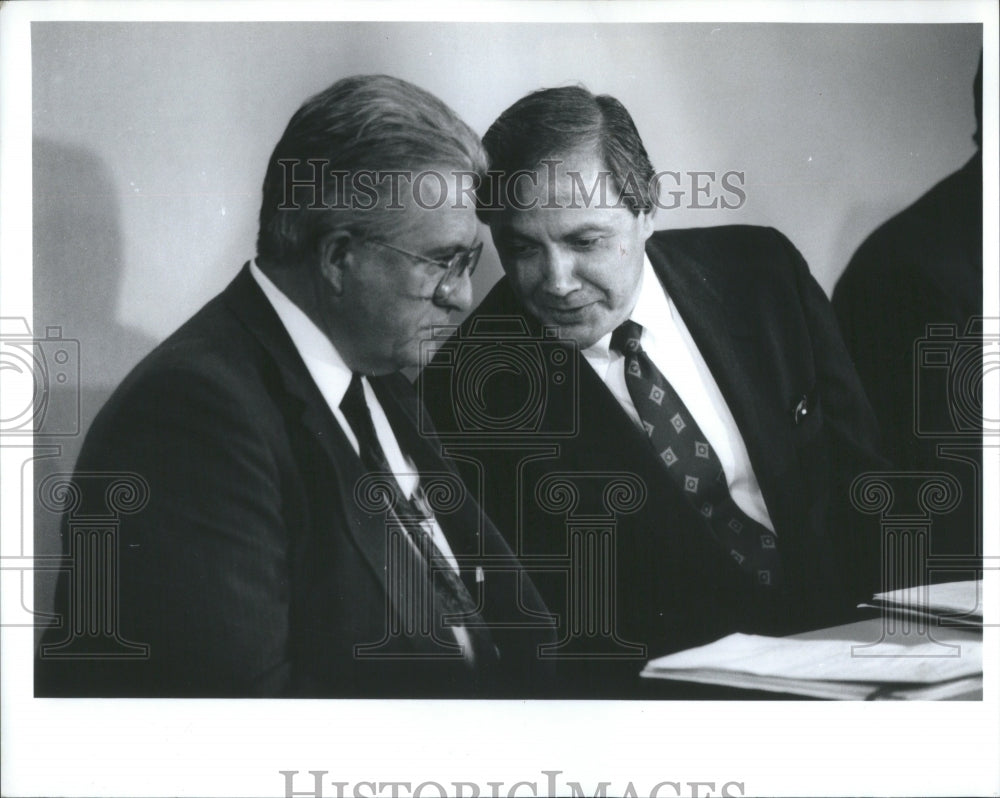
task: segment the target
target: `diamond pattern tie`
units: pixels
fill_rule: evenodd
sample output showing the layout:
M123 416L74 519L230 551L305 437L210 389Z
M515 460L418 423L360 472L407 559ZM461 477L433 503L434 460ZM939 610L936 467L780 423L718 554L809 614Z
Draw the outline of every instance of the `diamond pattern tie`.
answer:
M415 491L412 499L405 496L397 483L376 433L359 374L354 374L340 407L359 443L359 455L368 472L384 474L390 477L386 482L393 494L392 512L406 530L425 562L434 565L433 575L439 577L435 581L437 603L445 615L472 615L476 613L476 605L461 579L438 548L427 528L427 522L432 520L432 513L419 485ZM475 630L470 630L477 660L482 656L484 646Z
M740 509L731 496L721 462L679 396L641 347L642 326L628 319L612 333L611 347L625 356L625 379L628 390L650 442L670 479L701 515L715 540L742 569L751 574L760 586L776 586L780 580L780 564L774 534Z

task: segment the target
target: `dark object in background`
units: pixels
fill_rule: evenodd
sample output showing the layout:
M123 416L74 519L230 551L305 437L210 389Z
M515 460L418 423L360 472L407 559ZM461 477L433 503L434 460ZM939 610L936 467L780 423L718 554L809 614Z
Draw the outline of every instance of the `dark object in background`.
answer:
M963 497L954 512L933 521L930 555L979 555L982 550L981 440L982 428L982 279L982 156L979 150L961 169L945 178L907 208L878 228L858 249L837 285L832 300L847 344L881 426L885 453L901 471L948 472L959 480ZM974 86L977 125L974 141L981 146L982 58ZM967 574L931 573L932 580L968 578Z

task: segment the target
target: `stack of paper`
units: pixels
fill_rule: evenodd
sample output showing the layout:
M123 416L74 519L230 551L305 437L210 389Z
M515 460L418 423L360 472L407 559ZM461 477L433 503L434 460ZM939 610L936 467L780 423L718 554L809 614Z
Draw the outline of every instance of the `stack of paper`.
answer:
M881 617L784 638L734 634L710 644L649 661L641 676L832 699L931 699L982 698L982 634L967 627L982 625L981 581L926 586L876 595L868 606L925 619L948 619L942 626L923 624L911 629L900 629L898 623Z
M949 698L981 688L982 643L972 635L961 643L957 656L942 657L941 647L932 642L921 644L884 644L878 656L861 656L854 650L860 640L776 638L741 634L734 634L713 643L650 661L641 676L834 699L907 698Z
M876 594L870 603L858 606L865 608L881 609L896 615L933 621L942 626L961 626L981 628L983 621L982 596L982 581L964 581L922 586Z

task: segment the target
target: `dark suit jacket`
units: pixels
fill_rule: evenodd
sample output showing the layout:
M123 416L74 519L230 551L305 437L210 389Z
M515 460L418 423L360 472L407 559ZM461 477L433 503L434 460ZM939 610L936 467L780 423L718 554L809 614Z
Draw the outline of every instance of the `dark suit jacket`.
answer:
M117 538L117 634L125 640L149 645L149 659L133 660L39 658L36 673L37 695L438 696L526 693L543 683L534 647L551 636L551 629L501 630L475 629L483 618L508 620L517 602L544 617L544 604L493 526L466 492L448 493L447 483L462 485L418 428L427 429L411 386L400 374L371 380L402 447L414 460L424 479L434 477L446 496L436 515L466 574L485 563L485 582L468 581L473 597L481 598L480 617L465 624L486 652L472 669L462 659L427 657L443 650L430 636L404 623L406 595L393 576L395 567L418 567L419 580L430 577L413 562L389 562L385 513L355 492L365 471L270 305L245 267L227 288L140 363L111 397L90 429L77 466L77 484L94 492L89 474L132 472L149 484L149 504L139 512L121 515ZM64 625L45 634L49 651L83 650L86 639ZM73 585L64 573L57 590L57 610L71 618ZM89 496L66 524L71 529L102 496ZM355 647L383 642L372 659ZM437 631L442 641L455 643L450 631ZM68 639L77 648L57 646Z
M982 280L982 161L979 152L961 169L945 178L907 208L874 231L857 250L834 290L833 304L848 347L882 429L886 454L898 469L914 472L948 472L957 478L963 490L962 502L950 513L934 520L930 547L933 554L969 555L982 551L980 465L981 425L964 423L982 416L981 398L974 390L981 382L982 328L969 329L969 322L983 313ZM937 348L947 355L949 365L915 368L918 342L927 339L930 324L952 326L951 341L945 337ZM964 450L938 454L939 445L964 443ZM953 418L953 409L964 411L964 418ZM921 392L915 394L918 376Z
M444 349L419 378L420 393L449 448L481 462L468 472L471 486L485 480L483 504L524 562L567 550L567 523L578 523L542 496L554 472L573 474L579 484L580 502L571 512L577 517L606 515L606 500L597 483L601 474L633 474L646 486L644 505L616 516L614 604L616 634L622 641L643 644L649 657L695 645L737 630L780 633L840 620L875 586L878 569L878 523L851 511L847 489L859 471L881 467L874 419L837 329L829 303L795 248L775 230L747 226L657 232L647 243L648 256L713 373L739 427L775 527L786 574L786 588L771 595L756 587L713 543L701 517L662 473L662 466L645 439L575 348L567 352L579 385L572 391L551 366L534 431L502 436L482 418L523 419L517 408L532 395L524 380L530 369L503 367L480 373L475 391L466 391L461 348ZM643 660L592 659L560 662L562 684L578 695L628 695ZM523 310L503 278L464 324L456 341L473 349L497 316L519 316L543 353L540 362L556 362L545 352L555 344ZM565 573L537 573L534 578L550 608L560 614L562 636L572 635L566 626L574 584ZM481 402L474 413L456 414L456 401ZM805 397L809 413L796 419L794 408Z

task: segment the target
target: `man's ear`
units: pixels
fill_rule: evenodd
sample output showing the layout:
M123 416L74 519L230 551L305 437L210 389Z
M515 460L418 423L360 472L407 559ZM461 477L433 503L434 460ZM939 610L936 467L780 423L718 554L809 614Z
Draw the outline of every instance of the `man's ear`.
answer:
M645 241L651 236L655 229L655 216L657 208L655 204L647 211L640 211L638 219L643 239Z
M501 266L506 273L508 265L504 262L509 260L503 256L506 249L505 244L507 237L507 233L506 226L503 219L498 214L488 219L487 224L494 247L500 260Z
M348 230L341 227L328 232L321 237L318 246L319 263L321 271L328 284L338 296L342 294L344 289L344 273L352 265L354 256L351 246L356 237Z

